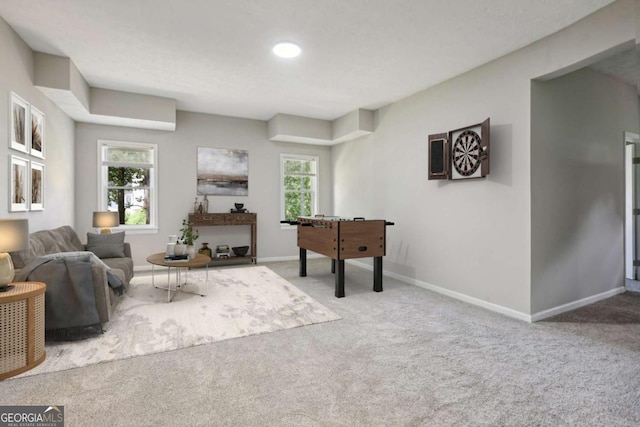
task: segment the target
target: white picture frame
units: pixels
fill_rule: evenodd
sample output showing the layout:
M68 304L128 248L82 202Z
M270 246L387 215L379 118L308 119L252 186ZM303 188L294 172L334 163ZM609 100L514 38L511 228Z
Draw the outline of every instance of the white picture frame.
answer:
M44 210L45 170L45 165L31 160L30 165L30 206L29 210L34 211L40 211Z
M10 175L9 180L9 208L10 212L23 212L29 210L29 204L30 176L29 161L26 159L11 155L10 157L9 172Z
M28 125L30 123L30 107L29 103L11 91L10 98L9 120L10 124L9 128L10 134L9 140L10 142L10 148L28 154L30 153L30 142L31 132Z
M31 122L30 131L31 136L30 143L30 155L43 159L45 158L45 114L43 113L32 105L31 104L30 113L30 124Z

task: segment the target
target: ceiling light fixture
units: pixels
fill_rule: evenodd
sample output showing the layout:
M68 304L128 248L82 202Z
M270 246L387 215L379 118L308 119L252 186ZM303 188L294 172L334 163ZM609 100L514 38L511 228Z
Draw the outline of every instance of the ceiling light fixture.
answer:
M300 55L301 51L300 46L294 43L290 42L280 42L274 46L272 50L274 54L280 57L285 58L294 58Z

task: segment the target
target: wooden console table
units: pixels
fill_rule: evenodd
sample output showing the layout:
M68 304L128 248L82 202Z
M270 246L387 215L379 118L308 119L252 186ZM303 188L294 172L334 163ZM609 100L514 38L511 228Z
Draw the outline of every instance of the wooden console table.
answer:
M251 230L251 234L250 253L246 256L241 257L237 256L233 256L229 258L218 258L212 257L212 262L221 262L245 259L249 260L256 265L257 261L257 247L256 243L257 237L257 213L204 213L202 214L188 214L188 220L195 226L230 226L249 225ZM212 251L215 251L215 247L212 247Z
M0 381L31 369L43 362L46 356L45 347L45 296L46 284L39 282L18 282L10 284L14 287L8 291L0 293Z

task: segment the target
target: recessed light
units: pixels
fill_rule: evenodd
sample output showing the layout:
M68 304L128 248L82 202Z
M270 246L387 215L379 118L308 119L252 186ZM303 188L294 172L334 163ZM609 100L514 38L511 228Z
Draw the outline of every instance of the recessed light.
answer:
M293 58L299 56L301 52L300 46L294 43L290 42L282 42L275 45L272 50L274 54L280 57L285 58Z

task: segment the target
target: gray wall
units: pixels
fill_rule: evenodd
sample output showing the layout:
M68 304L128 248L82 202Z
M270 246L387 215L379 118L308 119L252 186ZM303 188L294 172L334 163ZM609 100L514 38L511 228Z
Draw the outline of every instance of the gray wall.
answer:
M379 111L375 134L334 147L333 158L336 214L388 219L397 224L387 230L387 255L385 259L385 269L419 285L438 288L524 313L528 312L529 302L528 274L529 222L527 210L529 203L529 160L527 140L522 138L528 131L528 80L514 73L513 68L518 64L502 62L502 66L492 64L391 105ZM445 132L481 122L491 117L491 173L487 178L461 181L428 181L428 135Z
M0 218L28 218L30 231L52 228L67 224L74 225L74 122L38 90L33 85L33 52L15 32L0 17L0 63L2 67L0 74L0 142ZM9 158L12 154L30 160L45 164L44 211L23 212L9 213ZM11 90L45 114L45 161L9 148L10 124L10 94Z
M338 214L385 218L396 222L396 226L389 229L385 269L390 273L417 284L523 319L531 318L531 171L539 166L531 156L530 142L531 124L531 79L556 73L560 75L581 68L602 53L635 40L634 1L618 1L568 28L520 50L439 85L392 104L378 112L375 134L334 147L333 160L335 210ZM486 179L451 181L427 181L427 138L429 134L444 132L483 121L491 117L491 173ZM548 302L559 306L563 298Z
M258 214L258 258L263 259L293 258L297 253L295 229L282 229L280 223L280 195L279 178L281 153L315 155L320 157L320 211L332 212L332 185L330 147L272 142L267 139L267 123L262 121L185 112L178 111L176 132L149 130L79 123L76 127L76 227L82 237L87 232L96 232L91 227L91 214L97 207L97 139L153 143L159 145L159 195L159 231L154 234L141 234L127 233L127 239L134 249L134 264L139 268L147 267L145 260L148 255L165 250L168 234L178 234L182 221L193 208L193 203L196 196L196 147L231 148L249 150L249 195L245 197L220 196L210 197L210 212L228 212L235 202L244 203L246 208ZM218 244L243 245L249 243L249 232L248 227L198 227L201 237L196 243L208 242L214 247Z
M532 262L531 311L535 313L611 290L624 285L624 131L637 133L640 125L637 88L617 81L589 69L585 69L544 83L532 82L531 135Z

